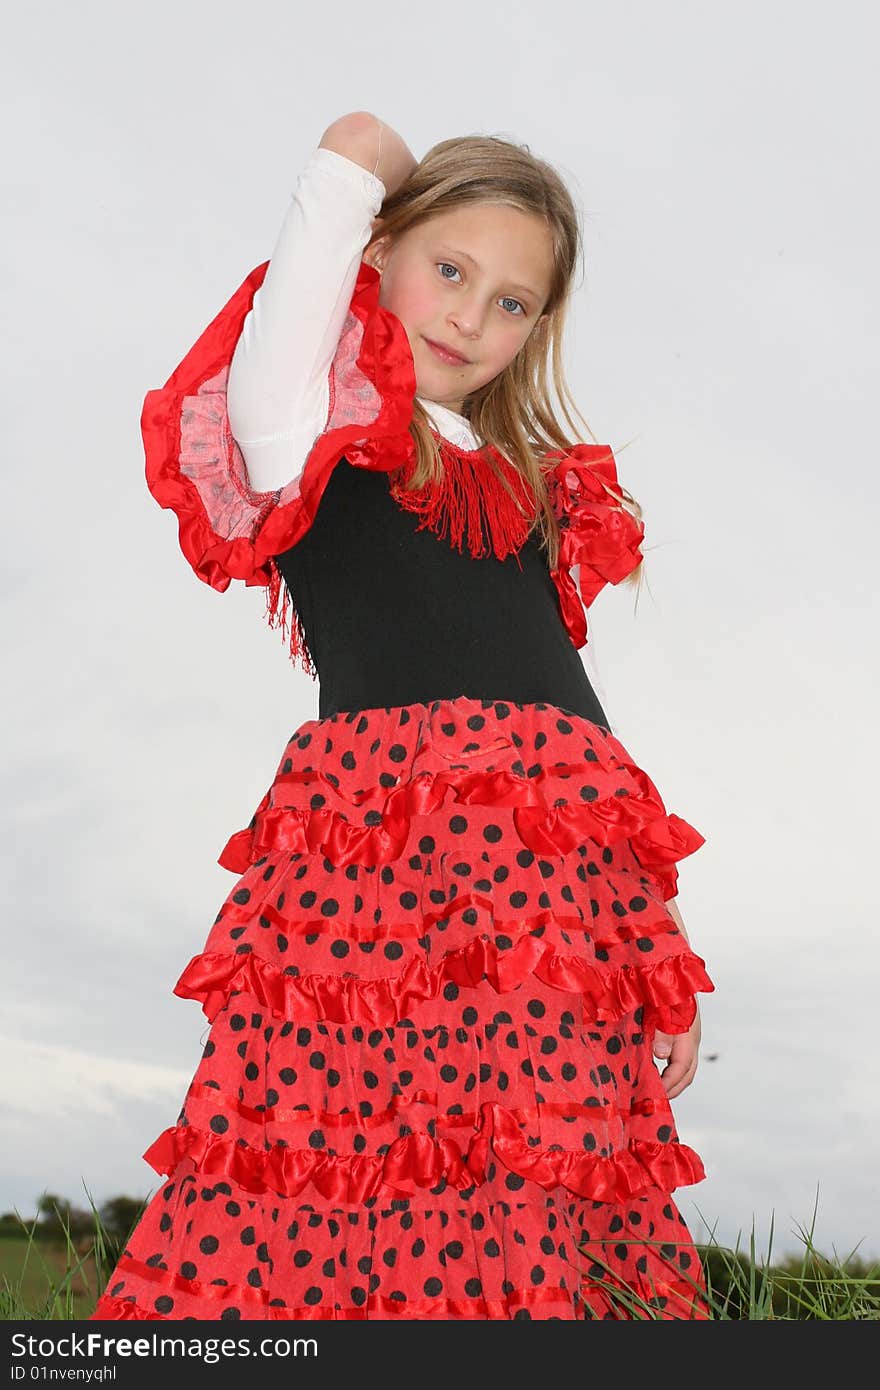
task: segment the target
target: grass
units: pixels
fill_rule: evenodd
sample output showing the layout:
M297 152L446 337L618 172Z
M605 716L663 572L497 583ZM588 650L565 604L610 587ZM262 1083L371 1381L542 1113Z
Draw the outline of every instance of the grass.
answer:
M707 1244L697 1245L706 1279L710 1320L880 1320L880 1262L867 1263L852 1252L844 1257L823 1255L813 1244L816 1210L809 1230L797 1227L803 1253L774 1265L770 1262L774 1225L772 1216L766 1259L757 1254L753 1219L747 1253L740 1250L740 1237L734 1249L719 1244L711 1233ZM39 1234L36 1220L30 1223L17 1216L20 1229L7 1232L0 1242L0 1320L87 1320L113 1269L130 1231L122 1239L109 1233L89 1195L95 1231L75 1241L61 1211L56 1210L62 1238L51 1242ZM662 1319L663 1311L614 1281L609 1291L625 1319Z
M89 1202L93 1217L93 1231L86 1240L74 1238L63 1211L55 1210L62 1238L44 1238L35 1221L29 1223L18 1216L19 1229L17 1233L6 1230L0 1240L0 1320L85 1320L90 1316L128 1237L114 1238L107 1230L90 1195ZM130 1229L141 1217L139 1212Z
M809 1231L799 1225L797 1231L803 1253L771 1264L774 1224L772 1214L766 1259L758 1257L753 1220L747 1255L740 1248L741 1232L734 1249L719 1244L711 1233L708 1244L697 1244L705 1278L709 1320L880 1320L880 1261L867 1262L859 1258L854 1250L844 1257L828 1257L818 1250L813 1241L816 1213L815 1207ZM620 1286L612 1266L591 1254L608 1274L611 1287L606 1289L625 1318L655 1320L663 1316L662 1310L637 1295L632 1289ZM697 1296L701 1293L695 1279L680 1275ZM655 1242L631 1242L641 1246Z

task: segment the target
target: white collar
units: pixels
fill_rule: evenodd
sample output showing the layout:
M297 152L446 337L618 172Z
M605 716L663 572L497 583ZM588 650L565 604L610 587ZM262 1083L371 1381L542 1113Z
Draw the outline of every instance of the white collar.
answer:
M464 416L439 403L417 396L420 403L441 435L456 446L468 450L475 450L481 447L481 442Z

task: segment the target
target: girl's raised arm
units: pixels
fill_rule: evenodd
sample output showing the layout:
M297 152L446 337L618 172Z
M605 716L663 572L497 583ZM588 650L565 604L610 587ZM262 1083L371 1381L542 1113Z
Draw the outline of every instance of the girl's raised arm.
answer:
M245 461L251 486L258 491L272 491L294 479L326 422L329 404L328 373L343 326L365 247L372 234L373 222L390 187L396 187L417 163L398 135L368 113L357 112L333 122L301 172L262 284L256 292L231 361L227 388L230 425Z

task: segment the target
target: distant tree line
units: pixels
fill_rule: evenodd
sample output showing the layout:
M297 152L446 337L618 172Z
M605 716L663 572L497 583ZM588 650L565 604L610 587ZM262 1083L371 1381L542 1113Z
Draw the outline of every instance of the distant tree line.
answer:
M97 1224L94 1210L77 1208L66 1199L52 1193L43 1193L37 1201L37 1216L28 1220L13 1212L0 1213L0 1237L26 1239L30 1234L35 1239L63 1244L69 1240L80 1249L84 1241L94 1241ZM121 1248L146 1205L146 1199L138 1199L125 1195L119 1195L109 1199L96 1209L107 1249Z

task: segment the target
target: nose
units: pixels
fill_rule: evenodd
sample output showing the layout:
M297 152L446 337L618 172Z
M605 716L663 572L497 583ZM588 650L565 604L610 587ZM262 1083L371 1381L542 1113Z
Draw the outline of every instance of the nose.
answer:
M479 336L482 330L482 326L485 310L476 300L469 301L461 297L448 315L448 321L464 338L473 338Z

